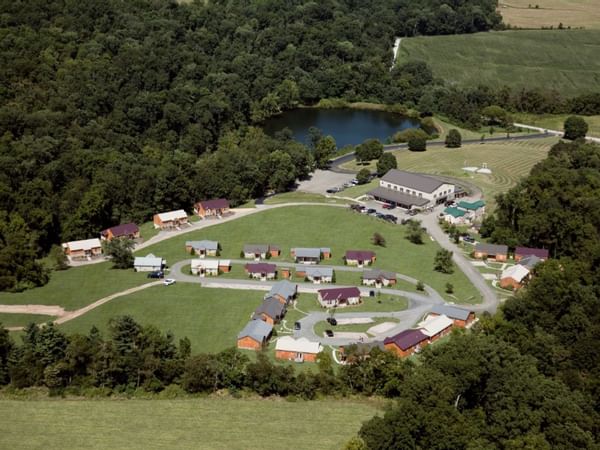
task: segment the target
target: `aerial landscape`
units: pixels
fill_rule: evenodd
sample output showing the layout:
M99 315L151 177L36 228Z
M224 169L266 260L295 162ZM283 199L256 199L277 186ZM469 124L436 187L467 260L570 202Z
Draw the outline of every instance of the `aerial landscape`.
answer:
M599 449L600 445L600 7L595 0L323 0L195 0L79 1L1 2L0 29L0 412L4 416L0 448L115 449L143 448L384 450L389 449Z

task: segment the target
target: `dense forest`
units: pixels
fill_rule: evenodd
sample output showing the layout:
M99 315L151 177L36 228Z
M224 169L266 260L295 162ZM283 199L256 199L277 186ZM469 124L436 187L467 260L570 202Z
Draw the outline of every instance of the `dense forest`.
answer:
M259 129L247 128L280 111L328 97L396 103L403 100L397 94L414 74L390 74L393 38L397 35L463 33L488 30L501 24L494 0L447 1L431 0L318 1L202 1L180 4L173 1L15 1L2 0L0 23L0 212L4 216L0 228L0 289L19 289L44 283L48 276L34 260L56 243L93 236L105 227L126 221L146 221L157 211L190 207L196 199L223 196L238 204L269 191L284 191L313 169L314 163L310 150L292 141L285 133L278 137L265 137Z

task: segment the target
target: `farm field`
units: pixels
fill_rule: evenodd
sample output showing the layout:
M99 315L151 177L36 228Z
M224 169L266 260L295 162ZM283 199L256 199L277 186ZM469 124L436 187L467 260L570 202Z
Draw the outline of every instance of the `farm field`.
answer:
M49 283L42 287L27 290L20 293L10 293L4 292L0 293L0 304L25 304L58 305L69 311L80 308L111 294L125 290L129 288L141 285L149 281L144 273L136 273L132 270L113 270L110 261L86 266L74 267L64 271L52 271Z
M403 39L398 58L400 63L411 60L426 61L432 69L434 76L445 80L450 83L466 86L473 86L481 84L497 87L507 85L513 88L534 88L555 89L568 96L591 92L600 82L600 61L597 57L600 51L600 30L536 30L532 31L509 31L463 35L422 37Z
M521 123L529 125L542 127L554 130L562 131L564 126L564 122L571 114L558 114L556 115L552 114L540 115L521 113L515 113L513 115L515 122ZM581 116L587 123L589 128L588 133L589 136L600 137L600 115L593 116Z
M341 400L287 402L283 400L210 398L172 400L132 400L121 401L109 400L0 400L0 414L11 419L4 422L0 440L1 448L91 449L125 448L130 449L188 448L218 450L266 450L286 448L313 449L318 438L318 449L339 449L358 431L362 423L381 411L376 402Z
M145 325L154 325L164 332L171 331L175 334L175 342L186 336L191 340L193 353L217 352L236 345L236 337L250 318L253 311L261 302L265 291L201 288L198 284L178 283L167 287L161 285L110 301L80 317L59 326L66 333L80 333L87 334L93 324L106 336L109 320L115 316L130 315L137 321Z
M537 0L533 2L529 0L500 0L498 11L503 16L503 22L514 27L527 28L558 27L559 23L566 27L600 28L600 9L596 0Z
M488 203L488 211L494 208L496 195L507 190L513 186L523 177L527 175L535 164L545 158L552 145L559 140L553 137L523 141L497 142L478 144L469 144L457 149L450 149L443 147L430 147L424 152L412 152L405 150L393 151L398 161L398 168L404 170L450 176L467 181L481 188L485 199ZM480 167L485 162L492 171L491 175L470 173L463 171L461 167L474 166ZM378 185L379 180L374 180L368 184L353 189L352 195L359 196L364 194ZM346 168L352 168L357 164L354 160L342 166Z
M225 258L238 258L244 243L272 243L280 246L282 250L282 257L272 259L279 261L284 260L291 261L289 252L291 247L332 247L333 259L323 261L323 265L344 265L343 256L346 250L351 249L374 250L378 256L374 267L401 273L423 281L442 293L448 281L455 286L455 294L460 301L475 303L479 300L479 294L463 273L458 271L450 276L433 271L433 260L439 245L427 239L423 245L410 244L404 237L404 226L393 225L374 218L354 213L347 208L319 206L298 206L277 208L204 229L196 231L161 242L144 249L144 253L152 253L167 259L170 264L190 257L184 250L185 240L209 239L219 241L222 247L221 256ZM388 242L386 247L376 247L370 242L374 232L380 232ZM457 299L447 298L453 302Z

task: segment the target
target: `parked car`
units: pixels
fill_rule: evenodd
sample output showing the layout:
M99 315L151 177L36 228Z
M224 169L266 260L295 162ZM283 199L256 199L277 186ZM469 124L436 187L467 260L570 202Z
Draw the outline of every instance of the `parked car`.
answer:
M327 337L334 337L334 333L331 329L327 329L326 331L325 329L325 333Z
M372 208L368 208L370 209L367 209L366 213L370 215L373 215L377 213L378 212L374 209Z
M417 210L412 209L407 211L407 214L411 216L414 216L419 213L418 212Z
M301 323L299 322L295 322L294 325L294 330L301 330Z
M147 274L147 278L151 278L160 279L164 278L164 272L162 271L153 271Z
M337 320L333 317L329 317L326 319L329 324L333 326L336 326L337 324Z
M397 223L397 217L391 214L387 214L384 216L385 220L395 223Z
M382 213L378 212L377 213L376 211L375 216L380 219L385 219L386 217L386 215Z
M331 188L326 190L327 193L337 193L341 190L340 189L336 187L337 188Z
M364 206L356 204L351 204L350 207L353 210L359 212L364 208Z
M163 283L165 286L169 286L176 283L176 280L174 279L169 278L164 280Z
M395 207L395 205L387 203L385 203L382 205L383 209L394 209Z
M357 185L359 184L357 179L355 178L353 179L349 182L353 185Z
M471 243L475 243L475 239L473 237L469 236L463 236L462 239L465 242Z

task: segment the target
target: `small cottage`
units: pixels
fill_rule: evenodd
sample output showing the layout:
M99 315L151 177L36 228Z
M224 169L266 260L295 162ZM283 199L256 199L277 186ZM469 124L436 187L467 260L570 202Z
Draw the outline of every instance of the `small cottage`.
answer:
M427 336L430 343L435 341L440 338L448 334L451 331L454 321L445 315L439 315L426 318L426 319L418 324L420 331Z
M100 238L103 240L110 241L115 238L124 238L128 239L135 240L140 238L140 231L138 226L134 223L130 223L126 224L122 224L109 228L100 232Z
M334 307L356 305L360 303L360 290L356 287L343 287L339 288L322 289L318 291L318 300L322 307Z
M278 298L272 297L266 297L263 301L256 309L253 315L253 319L257 320L261 320L273 325L280 322L280 320L284 317L286 312L286 308L285 304L280 302Z
M362 267L366 265L370 265L375 262L376 256L375 252L371 251L359 250L348 250L345 254L344 258L347 265L352 265Z
M147 256L143 257L135 257L134 262L134 270L137 272L146 272L163 270L166 265L166 261L159 257L157 257L152 254L148 254Z
M286 280L282 280L274 283L266 297L272 297L277 298L280 302L284 304L288 304L292 302L296 298L298 286L297 285Z
M424 334L421 330L409 329L387 338L384 341L384 345L385 349L393 352L396 356L405 357L419 351L428 344L428 336Z
M321 267L307 266L305 267L298 267L296 270L296 276L312 282L315 284L328 283L332 283L334 271L331 267Z
M219 252L219 243L216 241L204 240L199 241L186 241L185 246L186 252L195 254L202 258L209 256L218 256Z
M101 241L97 238L67 242L62 244L63 251L70 261L85 260L89 260L100 257L103 253Z
M249 263L245 265L245 271L251 278L263 280L270 280L276 278L277 268L275 264L261 263Z
M295 340L292 336L284 336L277 339L275 350L276 351L275 356L277 359L297 362L302 362L306 361L311 362L316 362L318 355L323 349L322 345L318 342L309 341L308 339L303 337Z
M505 289L510 289L517 290L524 286L529 278L530 274L530 270L526 267L520 264L516 264L507 268L501 273L500 277L499 286Z
M200 217L204 218L215 217L220 217L229 213L230 208L229 201L221 198L222 199L216 199L200 201L195 203L194 208L194 213Z
M156 229L166 230L173 229L178 229L182 226L188 224L188 217L186 211L179 209L181 210L177 210L156 214L154 215L153 222Z
M516 247L514 255L514 259L518 262L522 259L529 256L534 256L538 258L543 261L547 260L549 256L549 252L547 249L537 248L520 247Z
M362 284L369 286L381 287L386 286L391 286L395 285L397 281L397 277L396 273L379 270L375 269L376 270L368 270L363 273L362 278Z
M254 350L260 350L266 345L272 333L273 326L261 320L251 320L238 335L237 340L237 347L241 349Z
M433 307L428 317L431 317L444 315L448 317L453 320L454 326L464 328L472 323L475 319L475 312L467 310L450 305L445 304L441 305L437 304L433 306Z
M473 257L477 259L492 259L499 262L505 262L508 257L508 246L504 245L500 245L483 243L478 243L475 247Z

